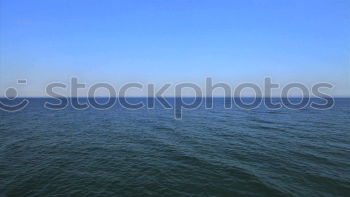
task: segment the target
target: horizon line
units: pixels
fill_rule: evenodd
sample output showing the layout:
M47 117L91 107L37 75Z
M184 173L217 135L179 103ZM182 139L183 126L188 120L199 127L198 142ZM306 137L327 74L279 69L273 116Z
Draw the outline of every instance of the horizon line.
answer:
M54 99L63 98L209 98L211 97L207 96L199 96L201 97L193 96L166 96L160 97L140 96L115 96L111 97L105 96L98 96L92 97L86 96L76 97L66 96L68 97L62 96L58 97L40 96L25 96L21 97L17 97L12 99L11 100L23 98L30 98L34 99L38 98L50 98ZM260 96L262 97L244 96L241 97L237 96L228 97L220 96L213 96L212 98L283 98L324 98L322 99L331 98L345 98L350 99L350 96L342 96L322 97L317 97L313 96L309 97L298 97L294 96L288 97L282 97L274 96L270 97ZM9 99L9 98L1 96L0 95L0 99Z

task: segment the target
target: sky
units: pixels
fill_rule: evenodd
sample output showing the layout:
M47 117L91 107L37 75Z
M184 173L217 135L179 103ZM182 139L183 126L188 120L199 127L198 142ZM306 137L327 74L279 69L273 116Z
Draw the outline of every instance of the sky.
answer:
M118 87L128 82L152 83L159 85L166 83L192 82L203 86L206 77L212 77L214 82L225 82L235 86L240 83L251 82L262 85L265 77L271 77L273 82L284 84L296 81L310 87L315 83L326 82L334 84L331 94L335 96L350 96L350 0L344 0L263 0L243 0L237 1L209 0L134 0L130 1L106 0L33 0L29 1L9 0L0 0L0 97L10 86L18 89L20 96L45 96L45 87L52 82L69 83L72 77L77 77L80 82L88 84L99 82L108 82ZM26 85L17 84L18 79L28 80Z

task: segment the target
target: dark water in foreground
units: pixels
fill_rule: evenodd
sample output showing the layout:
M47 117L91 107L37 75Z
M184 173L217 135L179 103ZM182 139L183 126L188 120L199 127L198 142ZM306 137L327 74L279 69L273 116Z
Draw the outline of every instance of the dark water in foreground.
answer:
M69 108L59 111L50 111L42 107L43 99L34 99L30 105L23 111L12 113L0 111L0 196L160 196L164 197L187 196L350 196L350 99L336 99L334 109L321 111L308 108L301 110L290 110L284 109L272 111L263 107L253 110L230 109L225 110L220 99L215 100L215 108L210 110L198 109L184 112L183 120L174 120L173 110L153 109L126 110L117 107L107 110L88 109L79 111Z

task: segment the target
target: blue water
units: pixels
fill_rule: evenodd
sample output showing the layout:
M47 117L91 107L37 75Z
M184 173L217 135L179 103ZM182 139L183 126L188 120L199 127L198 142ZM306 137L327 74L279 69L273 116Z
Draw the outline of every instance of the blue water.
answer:
M290 110L283 108L279 110L268 110L264 106L254 110L232 109L224 109L222 99L214 99L214 109L206 110L202 107L194 110L185 110L181 120L175 120L173 110L159 107L152 109L127 110L117 106L107 110L98 110L91 108L84 110L75 110L69 107L63 110L54 111L43 108L44 99L31 99L31 103L24 110L12 113L0 111L0 196L158 196L162 197L189 196L350 196L350 99L336 99L334 108L327 110L317 110L309 108L298 110Z

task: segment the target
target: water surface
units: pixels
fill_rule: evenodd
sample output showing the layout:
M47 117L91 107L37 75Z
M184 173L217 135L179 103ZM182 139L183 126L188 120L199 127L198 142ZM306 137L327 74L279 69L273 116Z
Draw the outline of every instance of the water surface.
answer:
M45 99L31 99L30 105L22 111L11 113L0 111L0 196L170 196L333 196L350 196L350 99L336 99L334 108L329 110L317 110L309 108L298 110L268 110L264 106L254 110L224 109L222 99L214 99L214 109L206 110L202 107L184 112L182 120L175 120L173 111L160 108L152 109L126 110L117 106L107 110L98 110L90 108L85 110L75 110L70 107L57 111L48 110L42 107Z

